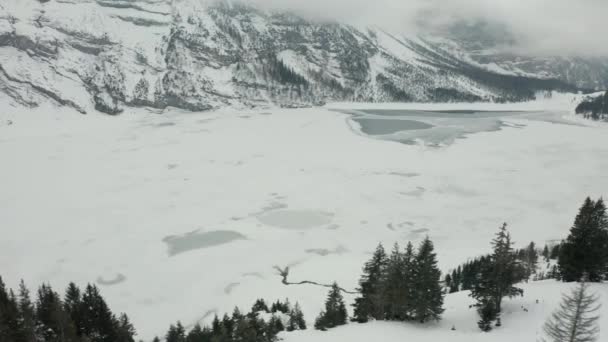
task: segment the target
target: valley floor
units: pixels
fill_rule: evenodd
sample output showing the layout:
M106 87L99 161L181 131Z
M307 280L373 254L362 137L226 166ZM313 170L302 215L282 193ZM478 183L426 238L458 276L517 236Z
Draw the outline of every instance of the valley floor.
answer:
M114 311L127 311L143 340L164 333L170 323L180 319L187 327L198 321L208 322L214 313L231 312L235 304L248 309L258 296L272 301L286 297L300 302L310 326L321 308L327 289L308 285L283 286L273 266L291 266L290 281L311 280L327 284L335 280L344 288L355 289L362 265L378 243L418 241L428 234L434 242L443 271L490 250L489 240L505 220L519 248L534 240L538 245L564 238L584 197L608 195L608 126L575 120L564 113L566 124L514 117L505 119L506 125L498 131L475 133L444 147L409 145L374 139L352 131L347 115L321 108L250 110L225 109L206 113L169 112L162 115L138 112L115 117L77 114L54 109L21 113L10 108L0 114L0 235L0 274L13 289L22 277L30 287L45 281L60 289L70 282L97 282ZM480 341L486 336L476 331L474 310L463 306L470 301L463 293L448 297L446 317L440 324L426 328L375 322L369 327L353 325L323 334L314 331L284 335L286 341L330 341L370 339L378 331L395 340L407 340L406 331L419 341L446 340L453 335L468 341ZM527 296L508 305L513 313L500 331L491 334L499 341L533 339L565 285L529 284ZM441 338L426 336L428 329L441 331ZM544 291L544 305L533 304ZM530 312L519 314L521 304L530 308Z

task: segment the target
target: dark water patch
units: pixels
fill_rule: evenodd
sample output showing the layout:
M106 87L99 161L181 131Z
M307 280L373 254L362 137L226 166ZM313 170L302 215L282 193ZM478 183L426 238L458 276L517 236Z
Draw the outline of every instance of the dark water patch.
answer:
M174 256L186 252L198 249L211 247L226 244L236 240L243 240L247 237L235 231L217 231L203 232L195 231L178 236L167 236L162 241L166 243L168 247L168 252L169 256Z
M173 122L164 122L162 123L156 124L155 127L167 127L173 126L177 125Z
M428 129L435 126L419 121L411 120L385 119L379 119L358 117L353 119L354 121L360 124L362 132L369 135L385 135L392 134L403 131Z
M497 117L501 117L526 113L528 113L523 111L502 111L498 110L494 111L472 110L409 110L387 109L370 109L366 110L361 110L357 112L368 115L394 117L394 116L403 117L424 117L447 118L478 118Z
M231 294L235 287L236 288L241 283L235 282L227 285L224 289L224 293L227 294Z
M241 276L245 277L254 277L260 279L265 279L265 278L261 273L257 272L249 272L241 274L243 275Z
M404 177L408 178L421 176L420 175L419 173L409 172L390 172L389 175L396 176Z
M127 279L125 275L118 273L112 278L107 279L102 276L97 277L96 282L101 285L108 286L115 285L123 282Z

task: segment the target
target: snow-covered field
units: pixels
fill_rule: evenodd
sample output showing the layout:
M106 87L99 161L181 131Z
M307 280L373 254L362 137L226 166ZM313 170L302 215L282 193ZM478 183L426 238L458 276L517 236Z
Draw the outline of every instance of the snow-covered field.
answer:
M247 110L227 109L205 113L168 112L160 115L140 111L113 117L51 109L25 112L5 106L0 116L0 275L14 288L21 277L30 285L48 281L59 290L69 281L98 283L113 309L129 313L143 340L164 332L170 323L180 319L185 325L231 310L236 304L246 309L259 297L274 300L287 297L300 302L310 325L322 306L327 289L306 285L284 286L272 266L291 266L290 280L337 281L345 288L355 288L362 265L378 243L417 241L428 234L436 244L441 268L446 270L468 259L490 251L489 241L501 223L507 221L518 247L533 240L539 245L565 236L584 197L608 195L608 126L579 120L550 108L558 123L513 116L504 118L505 125L497 131L475 133L442 148L373 139L353 131L349 116L326 108ZM440 341L455 335L469 341L480 340L474 310L465 308L466 294L448 296L445 320L428 328L376 323L368 330L358 324L324 334L312 331L284 335L287 341L321 341L360 340L379 330L386 334L386 341L404 339L400 333L405 331L420 341ZM526 286L529 295L510 304L504 330L495 334L496 341L535 340L540 325L568 285L534 283ZM431 338L425 334L431 329L443 332ZM350 108L342 103L331 108ZM520 305L531 307L526 314ZM539 298L544 305L532 304Z

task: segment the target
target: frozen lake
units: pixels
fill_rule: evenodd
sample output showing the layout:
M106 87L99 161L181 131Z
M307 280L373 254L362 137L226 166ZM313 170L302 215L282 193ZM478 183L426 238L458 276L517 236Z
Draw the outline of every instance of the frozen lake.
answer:
M498 111L462 109L454 110L434 110L382 109L362 109L360 110L340 110L338 111L353 116L348 120L354 124L354 129L366 135L380 139L400 142L406 144L413 144L420 143L431 146L443 146L451 144L456 140L465 138L469 135L481 132L487 132L496 131L507 125L522 128L525 124L514 125L504 123L508 119L515 119L541 121L566 124L570 125L574 123L561 119L560 113L540 111Z
M321 308L327 289L310 286L284 286L273 266L290 267L290 281L338 282L343 288L355 289L363 264L379 241L389 248L395 243L417 242L428 234L435 243L441 268L445 270L491 249L489 243L499 225L507 221L517 248L533 240L540 245L565 236L584 197L608 195L608 127L554 111L513 112L451 112L364 111L353 116L322 108L302 109L224 110L204 113L168 112L162 115L131 111L116 117L53 110L21 113L0 112L0 223L0 270L6 285L15 288L22 277L28 285L50 282L60 293L71 280L81 285L96 282L114 310L127 312L144 340L165 333L169 324L179 320L187 326L233 310L235 305L248 309L256 298L299 300L310 324ZM392 140L416 142L409 146ZM359 126L367 124L367 135Z

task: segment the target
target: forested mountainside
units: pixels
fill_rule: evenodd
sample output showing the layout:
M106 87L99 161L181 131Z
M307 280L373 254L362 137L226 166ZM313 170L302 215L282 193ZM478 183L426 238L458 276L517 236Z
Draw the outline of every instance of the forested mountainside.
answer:
M5 0L0 5L0 96L17 105L35 106L48 101L72 107L83 113L96 110L115 115L129 106L176 107L191 110L205 110L229 104L252 105L270 103L285 106L315 105L330 101L517 101L533 98L538 90L571 91L605 87L608 82L605 61L524 58L482 52L483 48L470 42L479 41L470 29L452 30L459 35L438 36L390 32L378 27L361 28L339 23L321 23L308 21L294 14L264 11L233 1L158 0Z

